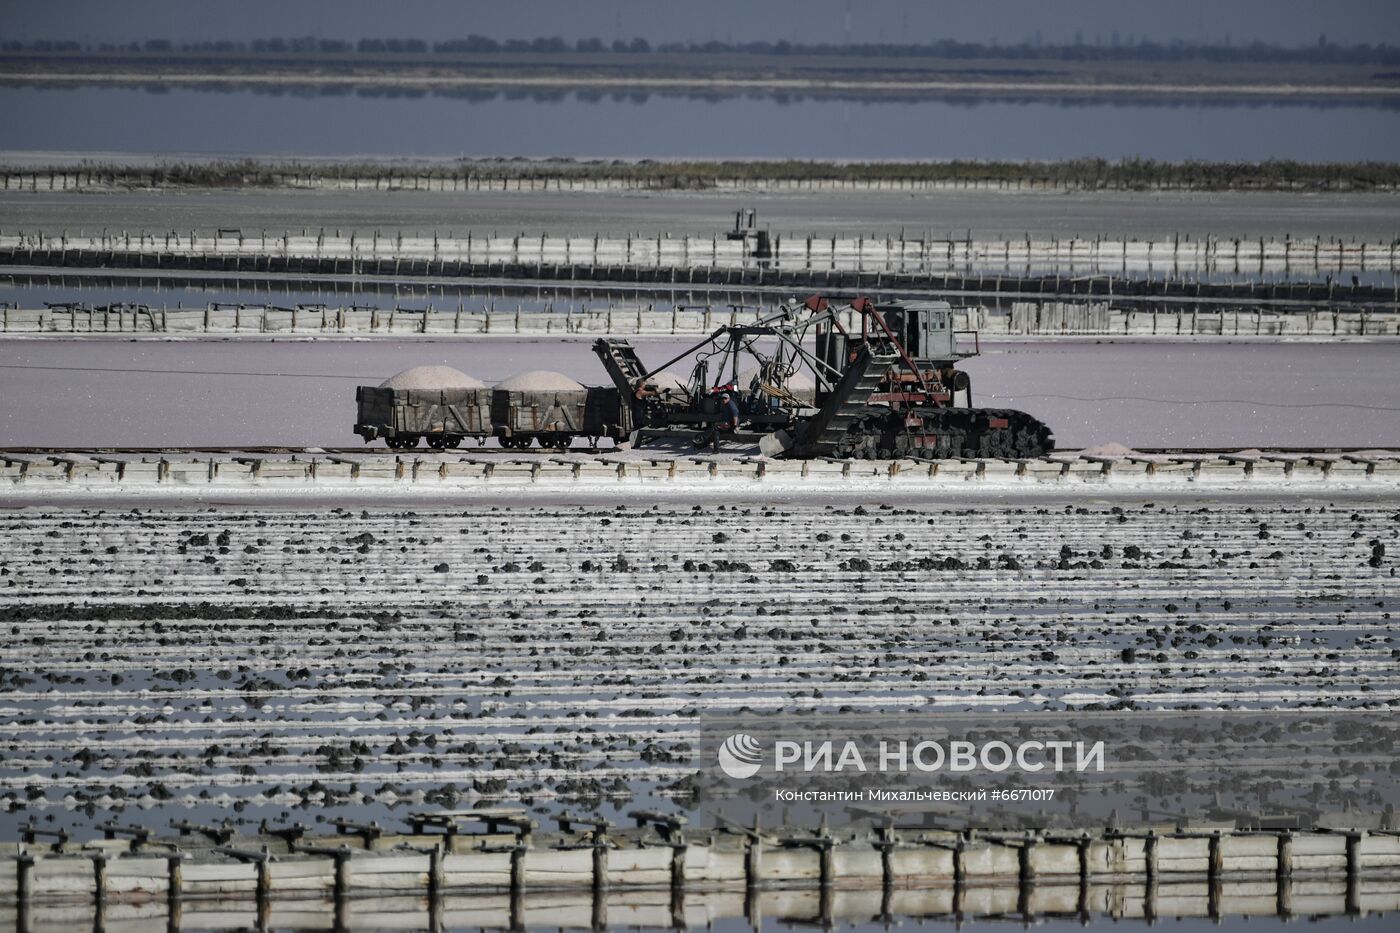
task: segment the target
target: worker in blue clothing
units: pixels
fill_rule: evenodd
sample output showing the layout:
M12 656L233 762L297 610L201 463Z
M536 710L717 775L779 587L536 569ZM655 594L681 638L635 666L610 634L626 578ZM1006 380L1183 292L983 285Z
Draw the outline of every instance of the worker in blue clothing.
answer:
M719 452L720 444L720 432L735 432L739 429L740 417L740 409L728 391L720 394L720 420L716 422L712 431L712 441L715 452Z
M740 409L729 393L725 391L720 398L722 419L720 423L722 428L727 431L733 432L738 430L740 419Z

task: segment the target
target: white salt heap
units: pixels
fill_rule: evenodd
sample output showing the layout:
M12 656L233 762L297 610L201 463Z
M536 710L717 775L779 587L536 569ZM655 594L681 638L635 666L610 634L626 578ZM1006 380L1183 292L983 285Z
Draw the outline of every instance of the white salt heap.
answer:
M411 368L400 372L382 383L379 387L404 390L439 390L485 388L484 383L451 367L440 365L425 365Z
M578 390L584 388L581 384L561 373L553 371L536 370L513 375L497 384L496 388L512 391L534 392Z
M669 389L674 393L683 393L687 390L685 384L681 378L669 370L659 372L649 377L646 382L655 386L657 390L663 392Z
M799 370L787 378L786 387L791 394L799 399L810 400L815 397L816 383L812 376L804 371ZM753 380L759 373L758 368L751 368L740 373L737 383L740 391L747 391Z

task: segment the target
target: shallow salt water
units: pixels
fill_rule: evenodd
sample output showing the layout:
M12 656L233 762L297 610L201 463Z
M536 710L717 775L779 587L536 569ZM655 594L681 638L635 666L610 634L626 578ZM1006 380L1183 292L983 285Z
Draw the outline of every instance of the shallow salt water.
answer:
M871 98L851 100L756 93L715 96L619 91L614 93L481 91L381 94L335 89L315 91L161 88L159 94L126 87L0 87L0 110L10 115L4 146L14 152L67 150L171 155L180 154L319 156L566 156L578 158L749 158L864 159L876 152L884 159L1029 159L1154 157L1159 159L1344 161L1390 158L1400 135L1400 110L1384 102L1330 102L1324 106L1305 99L1241 100L1123 98L1119 99Z
M607 376L587 342L554 340L253 342L70 341L47 339L0 341L0 446L110 447L115 446L356 446L354 389L359 384L375 385L412 365L451 366L490 385L525 370L554 369L586 385L606 385ZM1400 364L1392 344L1280 344L1100 343L985 343L983 355L961 364L971 376L975 405L1024 409L1050 425L1062 449L1119 442L1131 447L1400 447ZM671 338L637 341L642 361L657 366L695 343ZM670 368L684 374L689 368L682 362Z

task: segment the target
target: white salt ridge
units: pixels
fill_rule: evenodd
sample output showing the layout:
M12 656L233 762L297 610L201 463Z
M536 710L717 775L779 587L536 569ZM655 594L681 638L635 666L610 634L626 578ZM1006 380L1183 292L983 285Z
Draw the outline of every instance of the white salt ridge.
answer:
M485 388L485 383L465 374L454 368L441 365L424 365L403 370L382 383L379 387L403 390L423 390L436 391L443 390Z
M536 392L543 391L566 391L583 389L582 385L564 374L556 371L534 370L513 375L497 384L496 388L512 391Z
M1114 458L1122 458L1135 454L1133 449L1117 442L1110 442L1083 449L1080 454L1087 457Z
M426 767L395 772L393 780L402 783L427 783L464 782L493 777L517 781L533 779L570 779L579 776L579 770L563 768L505 768L489 766L483 768L437 769ZM601 781L619 778L673 780L693 774L694 770L690 766L649 765L637 768L603 766L587 771L588 775ZM160 782L168 787L235 786L251 783L255 780L232 772L198 773L172 772L161 776ZM17 788L31 785L50 787L81 787L91 781L87 776L70 773L62 776L26 775L0 779L0 787ZM256 782L269 784L302 783L329 778L327 772L319 769L265 772L257 776ZM140 788L150 783L150 778L127 774L104 776L102 783L111 787Z
M340 713L377 711L383 708L382 704L374 703L325 702L323 703L309 703L295 704L285 707L291 711L304 712Z

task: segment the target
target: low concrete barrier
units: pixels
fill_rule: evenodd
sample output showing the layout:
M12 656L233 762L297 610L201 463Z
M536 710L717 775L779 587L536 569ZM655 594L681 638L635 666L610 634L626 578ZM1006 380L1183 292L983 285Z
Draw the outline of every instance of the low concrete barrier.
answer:
M672 889L677 895L694 888L754 889L810 886L886 890L911 882L960 891L966 881L995 886L1074 885L1081 904L1095 881L1146 881L1149 899L1157 885L1204 880L1217 898L1225 882L1265 881L1279 898L1292 893L1292 885L1330 878L1345 879L1346 909L1356 909L1363 879L1394 878L1400 867L1400 833L1360 828L1309 831L1236 829L1232 824L1184 829L1169 824L1079 831L963 833L945 830L757 830L730 835L669 827L549 833L486 831L478 833L389 833L376 824L339 835L219 835L217 844L188 835L159 840L149 833L130 839L40 842L31 834L0 849L0 903L31 904L78 898L100 903L160 896L169 900L242 894L258 898L404 892L440 897L445 890L506 889L516 895L533 888L605 891L613 887ZM470 810L445 815L470 819Z
M1281 236L1251 238L1179 235L1159 238L959 238L922 231L910 235L824 236L794 232L773 232L764 255L757 257L754 238L659 234L652 236L485 235L413 231L344 232L322 228L299 230L132 230L89 232L0 231L0 253L11 261L73 267L225 268L251 272L315 261L322 270L364 274L363 265L393 264L401 273L416 274L422 264L538 266L586 270L608 267L671 269L749 269L907 273L964 273L1013 276L1035 273L1072 277L1093 274L1121 278L1221 274L1258 277L1327 276L1323 294L1349 287L1342 274L1400 271L1400 241Z
M306 492L361 489L463 492L605 490L620 488L694 490L872 490L896 487L902 491L1053 487L1230 488L1351 488L1400 489L1400 451L1161 454L1128 453L1115 457L1083 456L1070 452L1026 460L968 459L935 461L771 460L759 457L690 456L642 458L632 454L503 456L447 453L406 454L369 451L352 456L311 452L189 456L62 453L0 453L0 494L50 496L66 492L138 490L183 494L205 490L260 490Z
M232 309L61 306L41 309L0 308L0 333L15 336L118 336L124 339L197 337L303 339L340 336L401 338L405 336L483 338L525 336L703 336L726 324L745 324L774 311L774 306L741 309L681 307L658 309L651 305L628 305L560 311L482 308L377 309L367 307L288 309L261 305ZM979 332L981 339L1018 338L1130 337L1136 339L1331 339L1400 337L1400 309L1345 309L1272 311L1257 307L1211 307L1175 306L1150 309L1114 307L1108 302L1014 302L1007 311L974 304L954 309L954 328ZM860 326L848 312L843 324Z
M1395 912L1400 905L1400 882L1367 878L1351 884L1339 878L1292 881L1165 881L1148 885L1138 880L1024 884L1013 880L965 886L919 883L888 888L787 886L751 890L699 887L681 892L655 888L557 889L448 892L437 897L371 890L334 900L313 887L259 900L254 893L189 897L183 899L118 897L94 905L79 900L38 902L25 906L0 904L0 924L7 929L205 930L230 928L413 931L436 928L517 931L521 929L609 929L609 919L628 928L707 931L741 924L786 922L830 928L868 924L873 919L893 925L956 918L1035 923L1043 919L1091 921L1094 917L1150 922L1169 917L1226 922L1226 918L1365 917ZM898 852L891 859L902 870L912 853Z

